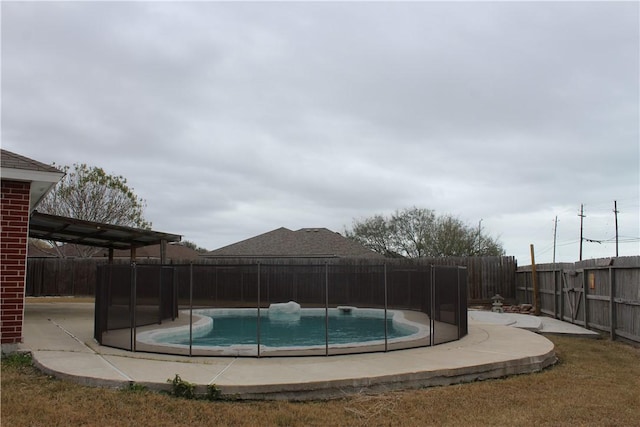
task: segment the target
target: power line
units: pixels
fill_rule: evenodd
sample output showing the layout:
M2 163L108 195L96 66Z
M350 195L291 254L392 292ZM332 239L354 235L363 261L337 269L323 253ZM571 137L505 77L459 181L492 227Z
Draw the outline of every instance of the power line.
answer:
M630 243L640 241L640 238L626 236L623 240L619 233L618 214L622 213L618 208L616 199L613 206L615 232L613 237L601 238L588 238L584 236L584 218L586 218L584 209L585 205L581 204L579 216L580 218L580 246L579 250L580 254L579 260L583 260L583 242L595 243L600 244L615 243L615 256L619 257L619 245L622 243ZM604 230L610 230L611 225L610 215L611 211L608 210L610 216L606 216L605 212L599 211L594 212L590 211L590 215L597 221L589 227L590 233L609 235L611 233Z

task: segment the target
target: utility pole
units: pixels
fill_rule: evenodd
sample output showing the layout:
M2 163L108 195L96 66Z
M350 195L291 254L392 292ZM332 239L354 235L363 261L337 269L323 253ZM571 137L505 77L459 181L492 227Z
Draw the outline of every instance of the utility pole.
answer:
M580 243L579 254L579 258L580 262L582 260L583 238L583 220L585 216L583 212L583 204L581 204L581 208L580 213L578 216L580 217Z
M619 211L617 209L617 201L614 201L614 212L613 210L615 217L615 229L616 249L616 257L618 257L618 246L619 242L618 237L618 215L617 215Z
M553 275L554 297L554 317L556 316L557 310L557 300L556 296L558 292L557 280L556 265L556 251L557 231L557 227L558 219L556 214L554 222L554 232L553 255Z
M558 222L557 215L555 216L554 225L554 231L553 250L553 263L555 266L556 260L556 246L557 228L557 224Z

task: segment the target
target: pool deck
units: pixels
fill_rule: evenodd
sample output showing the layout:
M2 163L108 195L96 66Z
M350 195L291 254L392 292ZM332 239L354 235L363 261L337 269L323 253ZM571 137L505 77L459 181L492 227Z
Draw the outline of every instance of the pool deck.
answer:
M377 353L334 356L285 357L269 358L203 357L176 356L126 351L98 345L93 338L94 303L27 303L25 307L24 340L18 349L32 352L34 362L41 370L56 377L87 385L107 387L125 387L132 383L144 385L154 390L169 389L168 381L178 374L184 380L197 385L196 391L204 393L207 385L215 384L225 396L241 399L277 399L300 400L335 398L357 393L371 393L452 384L539 371L557 362L553 343L543 336L529 330L536 321L501 317L495 313L469 312L469 334L461 340L431 347ZM569 325L570 334L589 334L586 330ZM563 325L554 324L559 333L563 333ZM517 326L519 320L524 327Z

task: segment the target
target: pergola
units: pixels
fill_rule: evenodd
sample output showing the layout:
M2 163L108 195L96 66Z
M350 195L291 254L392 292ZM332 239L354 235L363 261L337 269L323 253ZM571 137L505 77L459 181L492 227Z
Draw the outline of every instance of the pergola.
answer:
M166 262L166 244L170 242L178 242L182 239L180 235L166 233L145 229L107 224L47 214L34 211L31 215L29 222L29 237L33 238L89 246L109 248L109 263L113 261L113 249L123 249L131 251L131 260L135 262L136 254L136 248L146 246L160 244L161 252L161 264Z
M114 249L127 249L131 251L131 259L135 260L136 248L148 245L159 244L161 249L161 261L165 263L167 242L179 242L182 236L149 230L118 226L38 213L34 210L42 199L65 174L54 167L0 148L1 205L0 216L2 224L0 231L2 243L0 247L0 308L2 312L2 319L0 323L0 343L3 352L15 350L15 346L22 341L22 335L28 242L28 237L93 246L105 247L109 249L109 258L112 263Z

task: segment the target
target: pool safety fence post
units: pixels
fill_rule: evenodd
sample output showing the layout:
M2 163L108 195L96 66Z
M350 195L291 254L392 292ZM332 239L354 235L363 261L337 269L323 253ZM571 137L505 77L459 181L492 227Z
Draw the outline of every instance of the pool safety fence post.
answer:
M176 266L173 266L172 285L172 322L178 317L178 305L179 307L178 298L178 281L176 271Z
M101 315L102 311L100 302L104 300L99 296L105 292L103 292L104 284L104 274L101 274L102 270L98 267L98 272L96 278L95 298L94 319L94 339L98 341L99 344L101 344L101 338L102 334L101 329L102 322L101 321Z
M431 296L431 300L429 318L429 325L430 329L429 340L430 340L429 345L432 346L434 345L435 325L434 316L435 318L435 304L436 290L437 284L435 280L435 271L433 265L429 265L430 279L430 287L429 291Z
M468 267L459 267L459 275L461 275L460 284L460 293L459 298L461 310L461 324L462 326L460 339L469 334L468 333Z
M328 310L329 308L329 302L328 304L329 298L328 289L329 285L328 272L328 262L325 261L325 355L328 356L329 354L329 314Z
M385 263L383 264L384 284L384 330L385 352L389 351L388 350L388 332L387 317L388 293L387 268L387 264Z
M102 344L102 333L108 330L108 325L109 311L108 309L113 300L113 295L112 291L113 283L113 273L114 265L109 263L108 272L109 270L108 279L108 287L106 301L103 305L105 310L105 318L104 316L105 321L104 326L101 333L101 339L100 344Z
M136 326L137 292L137 275L136 264L134 261L131 265L131 284L130 307L133 307L130 311L130 347L132 352L136 351L135 345L136 337Z
M261 284L261 264L259 261L257 264L257 324L256 328L257 338L257 356L259 357L261 356L260 352L260 348L261 322L261 296L260 292Z
M462 328L462 324L461 322L462 318L462 314L461 291L460 270L459 266L456 272L457 282L457 316L456 320L458 333L457 339L461 339Z
M190 309L189 318L189 356L192 357L192 349L193 327L193 262L190 262L189 290L189 311Z
M158 281L158 324L161 324L163 319L163 292L162 293L163 287L163 266L164 265L160 264Z

